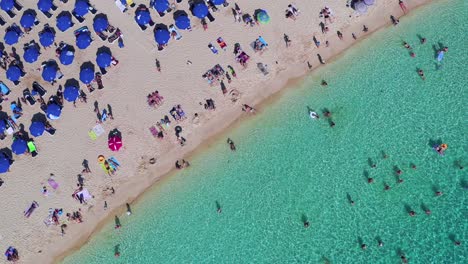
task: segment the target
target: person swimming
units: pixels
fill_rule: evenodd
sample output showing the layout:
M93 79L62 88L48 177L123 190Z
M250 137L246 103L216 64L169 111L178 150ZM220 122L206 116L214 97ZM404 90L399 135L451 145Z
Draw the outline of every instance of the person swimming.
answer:
M229 138L227 140L228 145L229 143L230 148L232 151L236 151L236 147L233 141Z
M374 182L374 179L372 178L368 178L368 183L370 184Z
M308 228L310 225L309 221L304 221L304 228Z
M445 150L447 150L448 146L448 145L444 143L442 144L441 144L435 147L435 149L440 155L444 155Z
M404 47L408 49L412 49L410 45L406 42L403 42Z
M416 216L416 213L415 212L411 210L409 213L410 216L412 217Z
M386 191L390 190L392 188L387 184L385 184L384 189Z
M425 76L423 70L421 69L418 70L418 75L424 80L425 80Z
M362 250L366 250L367 249L367 245L365 244L361 244L361 248Z
M332 127L332 129L335 125L336 124L332 121L330 121L330 127Z
M425 44L427 40L425 39L427 38L421 38L421 44Z
M324 80L322 80L321 85L324 86L328 86L328 83Z

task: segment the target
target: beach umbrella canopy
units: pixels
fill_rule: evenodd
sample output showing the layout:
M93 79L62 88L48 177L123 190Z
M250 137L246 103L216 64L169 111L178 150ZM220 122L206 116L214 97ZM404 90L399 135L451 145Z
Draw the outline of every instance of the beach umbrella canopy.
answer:
M9 29L5 34L4 39L5 43L9 45L13 45L17 43L19 39L19 34L15 30Z
M55 37L55 36L52 31L48 30L44 31L45 32L40 33L39 38L40 43L45 47L49 47L50 46L54 43Z
M72 64L74 59L74 55L73 51L69 50L65 48L61 51L60 56L60 62L64 65L68 65Z
M151 20L150 12L149 11L145 9L146 10L137 10L135 17L136 22L140 25L144 25L143 26L149 23Z
M9 160L5 157L3 156L5 155L1 155L0 158L0 173L4 173L8 172L10 165Z
M192 10L193 15L201 19L207 16L208 12L208 7L202 2L195 4Z
M61 114L61 107L54 103L52 103L48 105L46 111L47 117L53 120L59 119L59 118Z
M120 137L116 135L110 137L108 141L108 147L113 151L118 151L122 146L122 141Z
M13 142L11 146L11 151L17 155L19 155L24 154L27 150L27 143L25 140L18 138L16 138Z
M53 4L52 0L39 0L37 4L38 9L42 11L43 12L47 12L51 9Z
M14 5L14 0L1 0L0 3L0 8L5 11L7 12L13 9Z
M39 137L40 136L44 133L45 129L45 125L44 123L35 121L36 122L32 122L29 128L30 134L35 137Z
M169 9L170 5L168 0L155 0L153 5L154 9L156 9L159 13L163 13L167 10Z
M17 66L13 65L11 66L10 66L6 72L6 78L14 82L18 81L21 77L21 69Z
M97 55L96 61L99 67L104 68L109 67L111 65L112 57L109 53L105 52L102 52Z
M63 32L70 28L73 25L71 15L67 13L66 13L57 17L56 24L57 28L61 31Z
M79 94L79 90L77 87L73 86L66 86L63 93L64 98L69 102L73 102L78 98Z
M85 49L90 46L90 45L92 41L90 34L90 32L81 32L76 38L76 44L79 49Z
M37 60L39 56L39 52L38 48L34 45L30 46L25 50L23 57L25 61L29 63L33 63Z
M48 64L50 65L47 65L43 68L42 77L45 81L50 82L54 81L56 78L57 73L57 69L56 65Z
M96 18L93 23L93 27L96 32L100 32L105 31L108 27L109 25L108 20L105 16L101 16L97 18Z
M170 38L170 34L168 30L164 29L157 29L154 34L155 40L158 44L163 45L167 44Z
M182 29L186 29L190 28L190 20L188 16L184 15L179 15L175 20L175 24L177 28Z
M75 3L74 9L74 13L79 16L82 17L88 13L89 9L89 3L86 1L88 0L77 0Z
M30 12L25 12L22 16L20 20L20 23L22 27L27 28L32 28L36 19L34 13Z
M367 8L368 8L366 4L363 2L358 2L354 4L354 9L360 13L365 13L367 12Z
M364 0L364 3L367 5L373 5L375 2L375 0Z
M215 5L221 5L225 3L227 1L223 0L211 0L211 2Z
M268 14L265 10L260 10L257 14L257 19L259 22L263 24L267 24L270 20L270 18Z
M80 72L80 79L83 83L87 84L91 83L94 79L94 72L91 68L87 67L86 68L82 68Z

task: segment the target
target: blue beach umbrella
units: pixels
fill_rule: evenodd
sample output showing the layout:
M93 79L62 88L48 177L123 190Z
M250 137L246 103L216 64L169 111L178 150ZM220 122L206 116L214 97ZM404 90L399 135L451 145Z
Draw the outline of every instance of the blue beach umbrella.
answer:
M21 77L21 69L17 66L14 65L10 66L6 72L6 77L13 82L14 82L18 81Z
M63 32L70 28L73 25L71 15L67 13L68 14L63 14L57 17L56 24L57 28L61 31Z
M32 28L36 19L35 15L31 12L25 12L22 16L20 20L20 23L22 27L27 28Z
M223 0L211 0L211 2L215 5L221 5L225 3L227 1Z
M11 151L17 155L19 155L24 154L27 150L27 143L25 140L18 138L16 138L13 142L11 146Z
M53 4L52 0L39 0L37 4L38 9L42 11L43 12L47 12L51 9Z
M54 103L52 103L47 106L46 113L48 118L54 120L59 119L59 118L61 114L61 107Z
M75 3L74 9L74 13L79 16L82 17L86 15L88 13L89 9L89 2L88 4L87 0L77 0Z
M30 46L25 50L23 57L25 61L29 63L33 63L37 60L39 56L39 52L38 48L34 45Z
M32 122L29 128L30 134L35 137L38 137L42 135L45 130L45 126L44 123L35 121L36 122Z
M93 23L93 27L96 32L101 32L107 29L109 25L107 17L101 16L97 18L96 18Z
M15 31L11 29L7 31L4 37L4 39L5 43L9 45L13 45L17 43L19 39L19 34Z
M60 62L64 65L68 65L72 64L74 59L74 55L73 51L69 50L65 48L61 51L60 56Z
M175 24L177 28L182 29L186 29L190 28L190 19L187 17L189 16L181 15L175 19Z
M153 5L154 9L156 9L158 13L163 13L167 10L169 9L170 5L168 1L166 0L155 0Z
M79 49L85 49L90 46L90 45L92 41L90 34L90 32L81 32L76 38L76 44Z
M205 18L207 16L208 12L208 8L204 3L200 2L193 7L192 11L193 15L201 19Z
M102 68L105 68L110 66L111 65L112 57L109 53L105 52L102 52L98 54L96 60L98 66Z
M5 11L7 12L13 9L15 3L14 0L1 0L0 3L0 8Z
M170 34L168 30L164 29L157 29L154 34L155 40L158 44L163 45L167 44L170 38Z
M91 68L87 67L86 68L82 68L80 72L80 79L84 84L88 84L92 82L94 79L94 72Z
M49 30L47 30L39 34L39 40L42 46L47 47L51 46L54 42L55 38L55 35Z
M8 172L10 165L10 164L7 158L6 158L2 155L0 158L0 173L4 173Z
M135 17L136 22L140 25L144 25L143 26L149 23L151 20L150 12L147 10L137 10Z
M66 86L63 93L64 98L69 102L73 102L78 98L79 94L79 90L77 87L73 86Z
M43 68L42 77L45 81L50 82L54 81L56 78L57 72L57 68L55 65L51 64L47 65Z

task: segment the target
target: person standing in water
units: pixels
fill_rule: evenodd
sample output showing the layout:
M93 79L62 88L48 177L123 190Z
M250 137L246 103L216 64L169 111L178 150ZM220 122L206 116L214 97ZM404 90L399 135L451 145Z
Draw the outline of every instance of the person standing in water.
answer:
M229 138L227 140L228 145L229 144L231 151L236 151L236 147L233 141Z

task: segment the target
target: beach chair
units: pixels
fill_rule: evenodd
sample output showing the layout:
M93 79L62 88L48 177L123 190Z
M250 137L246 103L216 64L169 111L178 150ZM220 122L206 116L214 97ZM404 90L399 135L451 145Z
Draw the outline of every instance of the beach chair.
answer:
M19 3L16 1L14 1L14 7L17 11L21 11L23 8L23 6Z
M131 8L135 7L136 4L135 4L133 0L126 0L127 6L131 7Z
M123 4L122 4L121 0L115 0L115 4L123 14L125 12L127 11L127 7Z
M208 16L206 16L210 22L214 22L215 20L215 19L209 11L207 15Z
M11 10L7 11L6 12L11 19L12 19L17 15Z
M222 50L226 51L227 45L223 39L224 38L221 37L217 38L217 42L221 49L224 49Z
M85 18L78 15L73 11L72 14L74 18L75 16L76 21L77 19L80 24L84 22L85 20Z
M79 28L74 31L75 36L77 36L82 33L90 31L88 30L90 29L86 26L82 26L84 27Z

